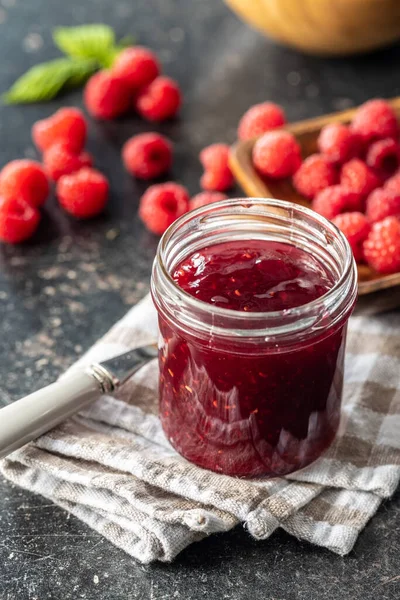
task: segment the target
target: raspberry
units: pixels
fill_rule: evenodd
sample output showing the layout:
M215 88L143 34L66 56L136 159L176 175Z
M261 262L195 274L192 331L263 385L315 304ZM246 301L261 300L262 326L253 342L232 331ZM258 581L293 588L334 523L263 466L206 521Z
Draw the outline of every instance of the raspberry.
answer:
M350 131L349 127L339 123L334 123L324 126L319 135L317 142L320 152L329 158L333 162L341 164L357 156L361 149L361 141L358 135Z
M137 177L143 179L151 179L161 176L169 170L172 164L172 145L168 139L157 133L143 133L130 138L123 147L122 153L123 162L128 172Z
M162 121L173 117L177 114L182 102L182 98L179 86L173 79L163 76L159 76L146 87L140 90L134 102L136 110L141 116L150 121Z
M286 131L272 131L264 134L255 143L252 156L254 165L263 175L278 179L287 177L292 175L297 171L301 164L301 150L299 145L293 135Z
M67 107L57 110L51 117L36 122L32 128L32 137L35 144L38 149L43 152L52 146L55 142L61 142L69 146L72 152L80 153L85 144L87 133L87 125L82 112L78 109L71 107Z
M365 216L360 212L346 212L346 213L335 216L332 220L335 225L341 230L346 237L352 249L356 261L359 262L363 260L363 253L362 244L367 237L370 231L370 226Z
M242 140L250 139L261 135L266 132L283 126L286 122L285 113L281 107L271 102L265 102L263 103L257 104L249 108L242 117L238 126L238 138Z
M216 143L205 148L200 152L199 159L205 171L200 180L201 187L205 190L222 192L232 187L234 180L229 165L229 146L221 143Z
M37 208L19 198L0 199L0 240L4 242L14 244L22 242L30 238L35 232L38 227L41 218L40 213Z
M86 152L79 154L71 153L68 147L62 144L55 144L44 153L43 158L43 164L50 178L56 181L62 176L75 172L84 167L92 167L92 158L90 154Z
M120 53L115 62L112 68L113 74L124 79L132 91L136 90L152 82L159 74L161 69L158 61L155 55L148 48L137 46L127 48Z
M206 147L201 151L199 155L199 159L202 165L205 170L219 171L228 168L229 164L229 146L226 144L220 143L216 143Z
M319 154L313 154L306 159L295 174L293 178L293 182L294 186L299 193L308 198L312 198L325 188L336 184L338 177L337 171L331 161L324 156Z
M349 189L365 197L374 189L378 187L381 183L379 179L361 159L353 159L352 160L344 164L341 171L340 183Z
M388 177L397 171L400 165L400 147L398 143L391 138L387 138L375 142L369 147L366 158L366 162L368 166L382 173L383 177Z
M386 189L400 194L400 172L399 172L397 173L396 173L385 182L384 187Z
M125 80L120 77L115 76L112 72L103 70L97 73L90 78L87 83L84 90L84 102L89 113L96 118L101 119L113 119L121 115L128 110L131 99L130 89Z
M204 206L213 203L225 200L228 198L224 193L210 191L206 191L197 194L191 198L190 203L190 211Z
M351 126L352 131L360 135L363 140L369 143L374 140L386 138L397 138L399 134L399 129L395 112L385 100L381 99L374 99L365 103L358 108L353 119Z
M45 172L40 164L32 160L24 159L22 160L15 160L7 164L0 172L0 195L3 199L18 198L32 206L39 207L45 203L49 193L49 183Z
M203 190L212 191L216 191L221 192L227 190L232 187L234 182L232 174L228 168L224 170L216 171L206 171L200 179L200 186Z
M366 207L366 216L370 222L378 222L389 216L396 216L400 219L400 194L384 188L376 188L368 197Z
M374 224L370 233L363 245L364 256L368 264L377 272L387 274L394 273L400 271L400 221L395 217L391 216L384 219L384 220Z
M321 190L315 197L312 202L312 208L318 213L328 219L332 219L341 213L348 211L353 211L360 208L360 196L357 194L340 185L334 185Z
M60 204L70 214L78 218L84 219L93 217L102 212L108 200L109 184L105 176L97 170L86 167L75 173L62 176L59 180L56 187L56 194Z
M188 211L189 207L189 195L186 189L182 186L173 182L169 182L162 184L156 184L149 187L140 200L139 215L142 220L148 229L155 234L160 235L179 217Z

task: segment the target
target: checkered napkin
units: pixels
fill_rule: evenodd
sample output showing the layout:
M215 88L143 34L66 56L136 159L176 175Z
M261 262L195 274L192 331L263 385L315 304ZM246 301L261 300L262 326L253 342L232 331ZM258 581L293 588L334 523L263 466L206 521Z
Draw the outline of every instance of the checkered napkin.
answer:
M227 531L242 521L253 537L264 540L280 526L296 537L327 548L343 556L351 550L360 532L377 509L381 501L394 493L399 480L400 470L400 315L392 313L375 317L356 317L351 319L347 350L343 415L339 436L328 452L311 466L287 478L244 480L213 473L192 465L176 453L165 438L157 414L157 365L155 360L142 369L124 387L116 398L104 396L82 413L0 462L0 470L6 478L27 489L42 495L69 511L141 562L170 561L189 544L215 532ZM157 335L156 315L148 296L127 315L73 367L110 357L135 346L154 341Z

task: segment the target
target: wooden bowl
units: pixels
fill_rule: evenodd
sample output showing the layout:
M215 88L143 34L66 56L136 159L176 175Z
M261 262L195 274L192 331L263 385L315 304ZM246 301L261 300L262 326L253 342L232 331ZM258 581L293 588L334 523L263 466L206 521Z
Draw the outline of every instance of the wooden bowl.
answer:
M242 19L279 41L308 53L322 55L344 55L372 50L393 42L400 38L400 0L224 0Z
M270 197L290 201L310 208L310 202L295 190L290 180L275 180L262 178L255 169L252 162L252 150L256 139L244 141L239 141L231 148L230 163L233 172L238 182L249 197ZM368 295L368 304L360 298L359 305L364 307L362 312L368 312L368 305L372 307L370 312L376 312L374 306L378 303L381 310L386 310L400 305L400 273L389 275L378 274L366 265L358 265L358 288L360 297ZM302 148L303 159L317 151L317 138L322 127L333 122L347 123L351 121L356 109L352 109L291 124L284 128L295 135ZM400 120L400 97L389 101ZM369 300L373 301L373 306Z

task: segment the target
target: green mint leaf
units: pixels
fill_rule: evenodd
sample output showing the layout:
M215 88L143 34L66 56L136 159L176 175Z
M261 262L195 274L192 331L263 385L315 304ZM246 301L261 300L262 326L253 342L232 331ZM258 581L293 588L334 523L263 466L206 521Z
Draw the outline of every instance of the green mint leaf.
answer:
M69 59L71 58L62 58L39 64L30 69L16 81L8 91L3 96L3 100L8 104L41 102L53 99L61 90L65 85L74 86L79 85L96 70L97 66L96 61Z
M93 59L98 61L101 66L106 66L109 59L109 55L113 53L115 42L115 36L113 31L109 26L102 24L92 24L73 27L66 27L56 28L53 33L53 40L57 47L68 56L75 58Z

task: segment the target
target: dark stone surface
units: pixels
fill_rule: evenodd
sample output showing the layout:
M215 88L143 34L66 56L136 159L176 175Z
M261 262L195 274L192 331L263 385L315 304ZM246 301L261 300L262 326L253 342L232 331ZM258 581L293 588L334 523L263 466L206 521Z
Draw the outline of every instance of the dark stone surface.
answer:
M120 36L130 33L159 52L166 72L179 80L185 92L185 104L180 121L156 127L174 140L177 152L172 176L186 184L193 193L197 191L200 172L197 155L202 146L217 140L234 141L237 120L249 105L267 98L283 103L291 121L351 106L375 95L392 96L400 93L398 70L400 48L396 47L368 56L346 60L319 60L278 47L239 22L218 0L73 0L66 2L43 0L2 0L0 9L1 91L31 64L58 55L51 42L51 28L56 25L90 22L110 22ZM213 599L269 600L394 599L400 597L400 539L399 528L400 494L384 506L363 533L351 555L344 559L278 532L264 543L256 543L240 528L231 533L212 537L187 549L173 565L140 566L87 527L54 506L0 480L0 600L50 600ZM124 174L119 157L121 143L135 132L145 130L147 125L132 118L114 123L91 123L89 148L95 153L97 164L111 179L113 193L108 215L89 223L76 223L60 212L51 200L40 231L33 242L20 248L0 248L0 343L1 401L2 405L50 382L147 291L151 263L158 240L143 230L135 214L142 187ZM78 91L54 103L25 107L0 107L0 164L20 156L35 156L29 133L32 123L65 103L79 105L82 97Z

